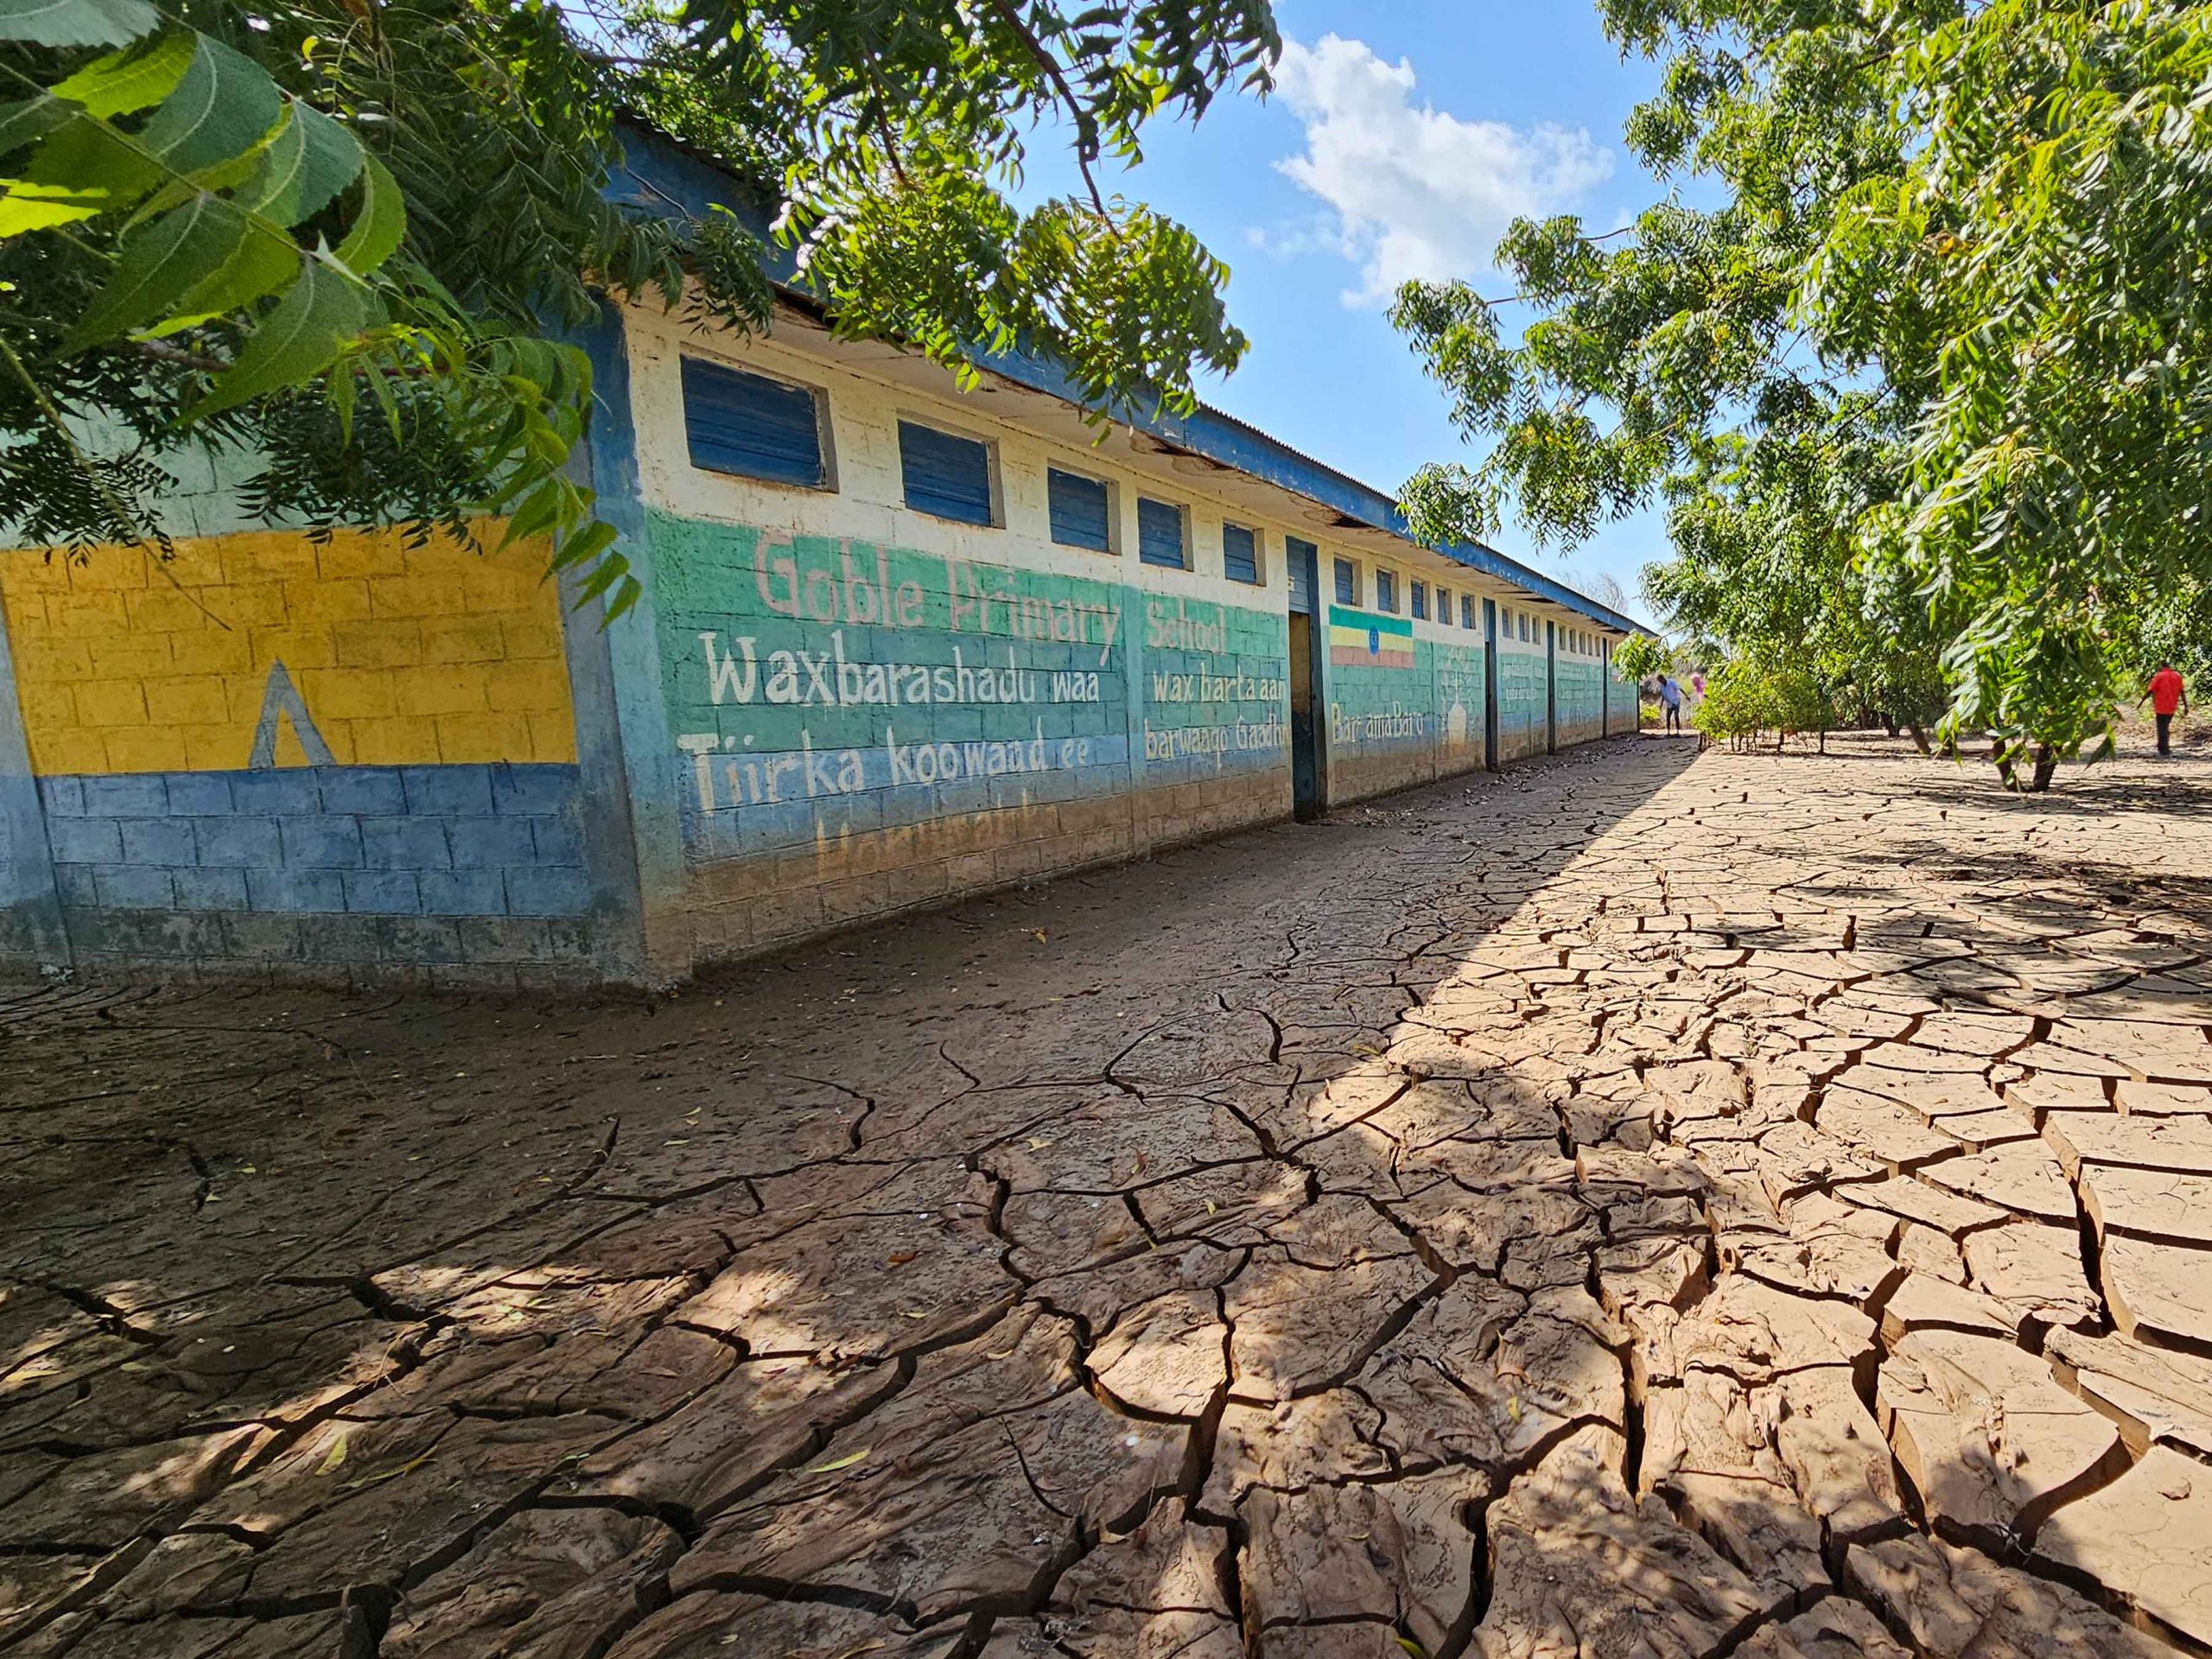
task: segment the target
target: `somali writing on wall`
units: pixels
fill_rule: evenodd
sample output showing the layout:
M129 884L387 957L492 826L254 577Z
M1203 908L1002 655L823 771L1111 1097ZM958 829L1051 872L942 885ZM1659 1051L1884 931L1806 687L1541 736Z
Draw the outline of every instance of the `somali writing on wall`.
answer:
M1414 662L1410 671L1348 665L1332 671L1329 729L1332 743L1349 748L1440 743L1448 749L1482 743L1485 673L1484 649L1417 638L1411 643Z
M696 856L719 858L969 812L1127 791L1141 768L1173 782L1237 769L1287 765L1286 636L1281 617L1131 590L1118 583L818 537L797 537L657 516L653 527L673 742L686 760L686 830ZM1128 617L1141 625L1141 665L1132 684Z
M1539 652L1505 650L1500 652L1498 676L1499 723L1503 733L1525 734L1544 726L1549 704L1549 675L1546 657Z

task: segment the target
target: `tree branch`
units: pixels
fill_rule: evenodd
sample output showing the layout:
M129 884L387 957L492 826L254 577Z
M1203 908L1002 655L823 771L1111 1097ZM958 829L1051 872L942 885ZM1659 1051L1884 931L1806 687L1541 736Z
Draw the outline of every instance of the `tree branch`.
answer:
M1077 124L1077 162L1096 213L1110 225L1111 219L1089 163L1098 149L1091 119L1074 94L1059 64L1007 0L988 0L992 10L1014 34L1055 86L1058 95Z
M162 363L207 373L220 372L232 365L225 361L205 354L190 352L160 340L146 339L128 341L130 347L139 354Z

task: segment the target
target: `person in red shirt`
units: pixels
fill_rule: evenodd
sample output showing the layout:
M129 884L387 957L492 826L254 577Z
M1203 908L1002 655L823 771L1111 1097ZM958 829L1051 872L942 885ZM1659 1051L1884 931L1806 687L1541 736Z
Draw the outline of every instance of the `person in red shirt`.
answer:
M2183 677L2167 662L2162 662L2150 681L2145 696L2137 705L2139 710L2145 701L2152 704L2156 721L2158 753L2164 757L2171 754L2171 731L2175 714L2189 709Z

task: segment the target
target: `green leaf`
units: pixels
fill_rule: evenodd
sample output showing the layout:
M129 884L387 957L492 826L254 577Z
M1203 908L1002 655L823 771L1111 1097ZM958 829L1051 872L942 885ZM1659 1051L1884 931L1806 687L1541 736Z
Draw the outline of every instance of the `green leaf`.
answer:
M0 0L0 39L61 48L125 45L155 31L161 25L158 13L143 0Z
M338 260L354 273L364 276L378 268L397 251L405 234L405 207L398 186L382 162L371 154L365 156L360 205L352 228L336 251Z
M60 349L66 354L121 334L161 316L175 301L226 265L247 232L247 217L232 202L204 193L130 235L118 249L116 271L63 340Z
M157 338L236 312L286 284L300 270L302 256L298 246L261 220L248 219L246 232L226 264L178 299L173 315L144 332Z
M196 53L196 36L188 30L165 32L154 41L97 60L53 87L53 96L81 105L88 114L104 119L147 108L163 101L175 89Z
M498 547L499 550L516 542L552 529L559 520L566 480L553 475L535 486L510 517L507 527Z
M233 365L216 380L207 396L189 410L186 419L195 421L260 395L302 384L330 365L343 342L371 325L370 298L360 285L317 257L305 260L299 278L257 327Z
M0 156L49 134L70 117L67 106L48 95L42 94L32 99L0 105Z
M35 150L23 175L0 200L0 238L90 217L130 205L147 192L160 177L159 170L111 127L86 115L73 112L68 121Z
M259 67L231 48L200 35L192 62L174 91L148 122L138 140L143 147L176 171L189 174L239 157L270 135L284 113L284 100L274 81Z
M556 570L591 563L607 551L615 541L618 533L614 527L601 521L595 521L563 542L551 563Z
M287 228L298 224L329 203L360 174L364 156L359 143L344 126L312 106L293 100L290 118L262 156L253 178L237 193L242 207Z

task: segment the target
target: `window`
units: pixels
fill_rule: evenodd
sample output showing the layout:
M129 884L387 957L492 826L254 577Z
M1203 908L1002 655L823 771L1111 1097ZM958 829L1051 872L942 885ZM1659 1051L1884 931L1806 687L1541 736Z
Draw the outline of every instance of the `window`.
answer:
M1463 628L1472 630L1476 626L1476 602L1474 595L1464 593L1460 597L1460 624Z
M1143 563L1177 569L1188 569L1185 511L1182 507L1140 497L1138 501L1139 556Z
M1224 523L1223 529L1224 561L1224 573L1229 579L1255 585L1261 582L1257 533L1249 527Z
M906 503L910 508L957 522L987 525L994 523L990 450L987 444L902 419L898 424Z
M1414 619L1427 620L1428 613L1427 589L1426 583L1415 579L1409 585L1410 613Z
M1531 643L1530 616L1527 612L1523 611L1518 613L1519 639L1523 643Z
M1048 467L1048 506L1051 539L1056 543L1104 552L1112 551L1109 491L1105 482Z
M705 470L812 488L828 487L819 395L813 390L685 356L680 364L685 428L691 466Z
M1221 574L1232 582L1250 582L1259 585L1259 531L1240 524L1224 524L1221 528Z
M1357 567L1351 561L1338 557L1333 562L1335 598L1338 603L1348 606L1357 606L1359 602L1359 588Z
M1383 613L1396 613L1397 607L1395 573L1379 569L1375 573L1376 608Z
M1451 626L1453 618L1451 591L1440 586L1435 591L1436 619L1440 625Z
M1501 638L1510 639L1513 636L1514 613L1510 607L1500 606L1498 613L1498 621Z

